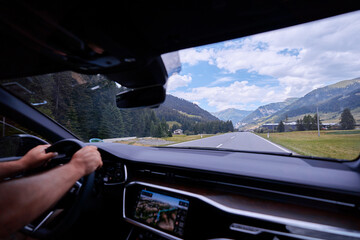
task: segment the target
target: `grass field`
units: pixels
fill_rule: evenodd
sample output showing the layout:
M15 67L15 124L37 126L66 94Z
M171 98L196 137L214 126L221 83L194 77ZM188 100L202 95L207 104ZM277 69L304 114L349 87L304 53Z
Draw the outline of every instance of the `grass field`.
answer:
M190 141L197 140L203 138L214 136L216 134L201 134L203 135L197 134L199 135L174 135L171 137L167 137L161 138L167 141L169 141L177 143L185 142Z
M352 160L358 157L360 152L360 130L330 130L328 131L321 131L320 137L318 137L317 131L299 131L280 133L270 133L270 138L268 139L266 133L262 134L257 134L296 153L303 155L331 158Z
M176 121L168 121L165 123L167 123L170 129L172 129L173 125L177 124L177 126L178 124L181 128L182 124Z
M197 135L174 135L171 137L155 138L151 137L139 138L135 138L130 140L116 141L116 143L139 146L144 146L148 147L153 146L165 146L178 143L190 141L208 137L216 135L214 134L205 134L199 135L201 134Z

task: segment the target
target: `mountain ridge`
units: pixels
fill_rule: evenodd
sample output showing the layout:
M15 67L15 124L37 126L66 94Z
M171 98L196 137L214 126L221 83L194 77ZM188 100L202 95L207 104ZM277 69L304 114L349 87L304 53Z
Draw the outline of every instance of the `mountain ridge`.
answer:
M281 110L274 115L276 121L279 121L286 116L291 118L296 116L308 113L315 113L318 106L319 111L329 112L330 111L341 111L340 107L336 110L323 107L326 106L328 101L332 99L346 96L352 92L360 88L360 78L356 78L351 80L344 80L330 85L315 89L306 94L295 102ZM346 108L346 105L342 105L343 108ZM360 107L360 101L359 104Z
M208 112L197 105L186 100L168 94L164 103L157 108L153 109L156 115L161 121L169 124L171 131L181 128L185 134L214 133L225 132L231 132L235 130L231 121L222 121L212 115Z
M242 120L242 123L250 123L257 120L271 115L281 110L282 109L298 100L298 98L288 98L284 100L286 101L280 102L272 103L264 105L259 107L252 113Z
M221 120L225 121L230 120L232 121L235 126L237 123L243 121L241 120L254 111L242 110L234 108L229 108L224 110L216 112L211 112L211 114L215 116Z
M279 107L279 109L271 114L263 117L251 120L252 119L243 119L248 124L245 129L253 128L264 123L275 123L284 120L295 121L305 114L315 114L318 108L320 114L320 118L324 121L334 122L338 122L341 113L344 108L349 108L354 111L354 115L358 116L357 121L360 121L360 78L356 78L349 80L345 80L319 88L313 90L309 92L302 97L283 107L284 108ZM258 107L261 108L268 105ZM251 113L248 117L251 117Z
M183 118L192 121L198 122L217 121L221 120L224 121L231 120L234 126L239 126L243 129L251 129L259 126L265 123L275 123L282 120L295 121L305 115L310 114L315 114L318 107L322 121L337 122L342 110L347 107L351 109L357 117L356 120L360 122L360 77L353 79L340 81L311 91L299 98L288 98L281 102L270 103L259 107L253 111L242 110L234 108L230 108L217 112L210 113L197 105L186 100L168 94L164 103L156 110L157 114L160 118L164 118L168 121L175 121Z
M219 119L207 111L203 109L196 104L190 102L184 99L168 94L167 94L165 100L163 104L161 104L159 108L158 108L154 110L160 114L161 115L165 111L171 112L176 115L179 114L191 118L195 118L199 120L197 121L219 121Z

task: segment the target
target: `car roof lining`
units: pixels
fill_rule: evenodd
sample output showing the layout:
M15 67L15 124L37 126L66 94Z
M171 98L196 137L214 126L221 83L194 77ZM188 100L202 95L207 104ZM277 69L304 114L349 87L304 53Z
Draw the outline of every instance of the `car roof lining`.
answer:
M83 53L76 50L76 39L80 39L88 43L95 44L110 55L120 59L127 58L133 58L144 64L163 53L246 36L316 20L360 9L360 2L349 0L312 1L296 0L289 1L281 0L269 1L265 0L245 1L224 0L202 1L185 0L181 1L128 1L119 2L102 2L94 5L86 1L53 1L49 2L37 1L14 1L14 3L6 3L0 10L4 15L0 20L0 29L2 33L1 42L6 49L0 58L0 79L15 78L68 70L79 70L72 66L51 58L38 49L34 48L26 37L20 35L9 26L8 22L20 22L26 25L30 35L38 36L43 35L51 39L52 30L62 29L62 33L74 36L75 41L69 40L69 46L80 59ZM24 12L29 11L38 16L26 18L27 13L15 18L11 11L18 12L21 7ZM38 30L39 19L46 21L46 28ZM111 70L120 72L129 69L122 67ZM89 74L102 71L98 70L93 72L83 71ZM136 67L130 69L136 71Z

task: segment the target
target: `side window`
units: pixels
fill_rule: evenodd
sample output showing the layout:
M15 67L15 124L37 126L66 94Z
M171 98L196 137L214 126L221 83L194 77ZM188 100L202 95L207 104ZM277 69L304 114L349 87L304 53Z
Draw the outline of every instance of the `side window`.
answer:
M25 155L27 151L38 145L43 144L47 144L47 141L43 139L39 136L29 130L18 124L14 121L3 115L0 115L0 161L15 157L16 158Z

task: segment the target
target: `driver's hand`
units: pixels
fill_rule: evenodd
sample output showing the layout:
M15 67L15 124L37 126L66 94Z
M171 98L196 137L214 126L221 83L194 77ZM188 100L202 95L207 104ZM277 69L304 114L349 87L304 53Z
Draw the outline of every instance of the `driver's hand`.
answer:
M83 170L83 175L86 175L91 173L103 165L102 161L101 156L96 146L86 146L77 151L73 156L69 164L73 164L78 170Z
M48 153L45 152L45 148L46 149L51 145L39 145L32 149L28 152L19 160L22 164L24 168L24 169L28 169L38 167L42 165L51 159L57 156L57 153L52 152Z

